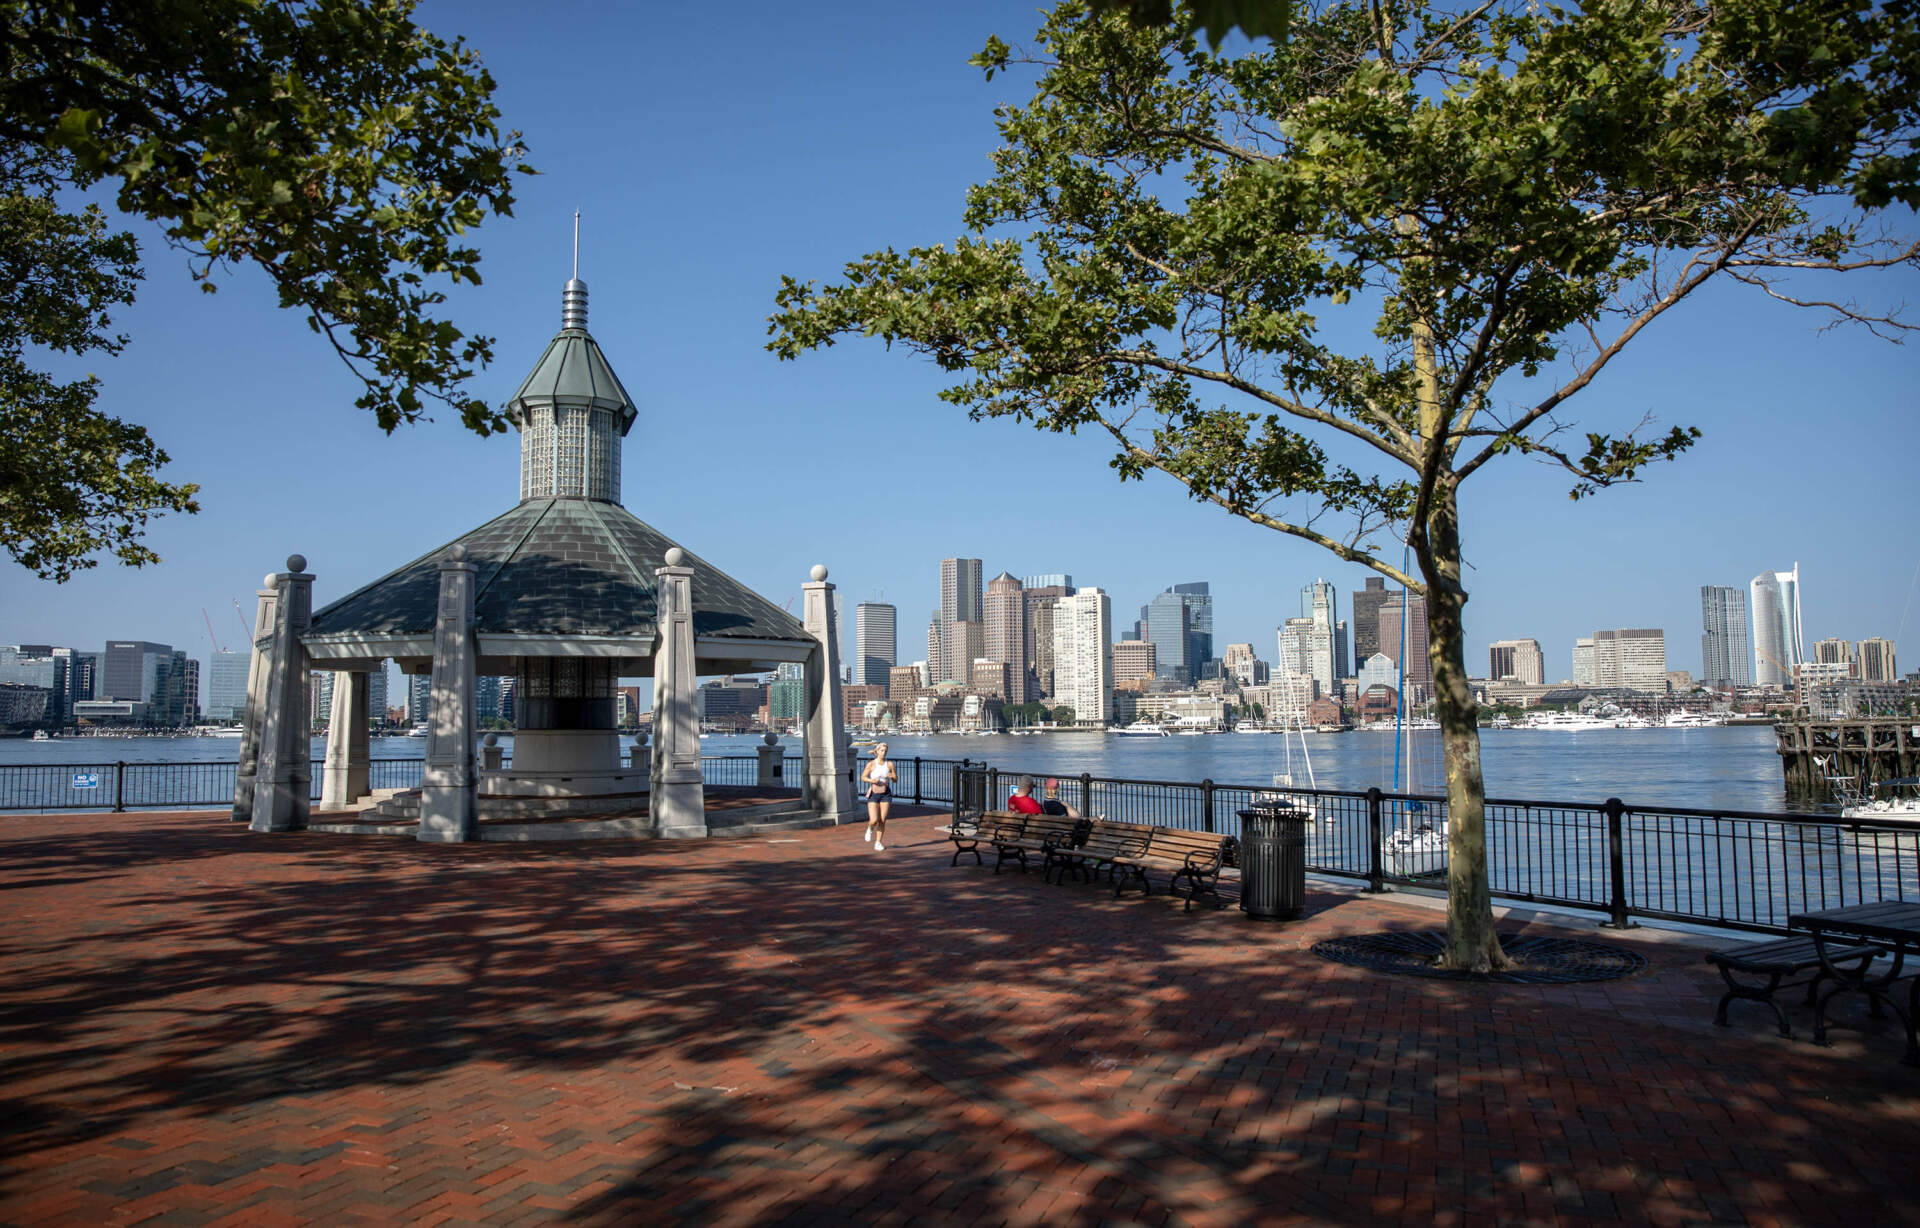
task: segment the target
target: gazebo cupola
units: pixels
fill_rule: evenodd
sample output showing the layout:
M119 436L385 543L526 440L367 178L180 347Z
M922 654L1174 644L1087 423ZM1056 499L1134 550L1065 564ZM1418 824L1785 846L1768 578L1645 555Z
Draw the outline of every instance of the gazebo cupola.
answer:
M619 504L621 497L621 441L636 420L637 410L607 359L587 330L588 288L575 274L563 291L562 326L506 407L521 434L520 499L583 498Z

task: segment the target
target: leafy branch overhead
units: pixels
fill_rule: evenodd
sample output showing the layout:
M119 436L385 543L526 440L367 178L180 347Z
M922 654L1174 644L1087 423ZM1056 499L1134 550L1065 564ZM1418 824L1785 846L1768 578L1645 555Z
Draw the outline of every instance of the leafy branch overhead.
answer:
M943 396L979 415L1025 418L1048 430L1108 432L1123 477L1158 469L1200 498L1421 587L1378 548L1384 527L1406 524L1495 456L1516 450L1566 467L1577 495L1627 480L1693 444L1692 428L1583 432L1585 446L1563 447L1560 414L1645 329L1712 280L1754 281L1793 301L1810 276L1914 262L1914 244L1879 234L1861 211L1891 199L1915 202L1913 28L1908 6L1742 0L1712 5L1611 1L1570 10L1488 2L1465 8L1336 4L1295 10L1286 41L1224 56L1198 44L1191 12L1159 29L1062 5L1025 54L994 38L973 62L990 76L1021 66L1040 76L1031 102L1001 108L994 176L969 193L965 235L952 244L874 253L848 265L840 283L782 282L768 348L786 358L854 332L913 347L955 377ZM1898 334L1908 323L1858 306L1827 304L1830 311Z
M282 306L301 311L361 382L359 402L387 430L422 417L437 401L481 434L506 428L498 412L464 390L465 381L492 358L491 339L467 335L439 314L449 285L479 283L479 255L467 235L488 216L511 212L513 175L526 172L517 133L500 131L491 78L470 50L414 26L409 0L111 0L103 4L1 0L7 73L0 89L0 194L21 209L51 205L62 191L106 183L120 212L156 222L208 292L220 267L250 264L270 277ZM90 391L62 395L9 381L3 413L62 445L112 435L124 449L23 488L12 472L0 494L0 539L27 566L62 579L101 548L132 564L153 559L137 542L147 513L191 509L190 490L152 477L165 458L139 428L97 417ZM110 309L130 301L137 256L129 234L61 266L33 264L44 251L10 228L0 239L0 256L40 282L121 269L125 291L93 300L85 312L105 330ZM17 344L50 326L47 302L15 303L0 327ZM71 352L113 349L85 338Z

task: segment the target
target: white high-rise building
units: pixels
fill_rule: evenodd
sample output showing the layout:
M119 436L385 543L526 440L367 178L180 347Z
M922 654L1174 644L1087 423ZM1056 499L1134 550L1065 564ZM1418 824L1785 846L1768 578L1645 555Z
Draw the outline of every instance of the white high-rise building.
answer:
M1544 655L1537 640L1529 638L1494 642L1489 649L1489 679L1496 681L1509 681L1525 685L1542 685L1544 681Z
M1601 688L1623 688L1645 692L1664 694L1667 688L1667 670L1663 631L1655 629L1596 630L1592 642L1594 686Z
M1794 684L1793 667L1805 662L1797 561L1791 571L1762 573L1750 583L1749 589L1753 629L1754 677L1759 685L1785 688Z
M1753 685L1753 656L1749 634L1750 620L1746 593L1731 586L1703 586L1701 590L1703 628L1701 684L1711 687L1744 687Z
M897 659L897 610L893 605L879 602L859 602L856 607L856 645L853 666L855 684L887 686L890 671Z
M1061 597L1054 608L1054 703L1071 707L1079 723L1109 724L1112 719L1113 668L1111 642L1111 609L1109 596L1097 587L1083 588L1071 596Z
M1588 687L1595 687L1594 641L1590 636L1576 639L1572 654L1572 680L1575 686Z
M1337 646L1333 626L1315 617L1289 618L1278 631L1278 659L1275 674L1297 673L1311 677L1316 683L1320 694L1331 694L1338 676Z

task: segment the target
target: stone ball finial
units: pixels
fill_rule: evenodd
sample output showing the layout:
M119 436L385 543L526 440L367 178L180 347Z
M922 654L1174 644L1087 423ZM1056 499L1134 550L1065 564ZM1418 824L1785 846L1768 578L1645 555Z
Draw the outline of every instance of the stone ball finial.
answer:
M306 572L307 560L303 555L296 553L287 557L286 565L289 572L298 573Z
M267 589L273 589L277 588L278 578L276 574L272 573L267 573L263 578L263 587Z
M770 746L778 745L778 736L770 731L763 734L763 741L765 745Z
M826 580L828 576L828 568L823 564L817 564L812 567L810 573L811 579L815 582L821 582Z
M499 742L498 733L490 732L484 736L483 742L485 746L490 747L497 746Z
M449 561L457 563L464 562L468 554L467 548L462 543L455 543L446 551L446 557Z
M684 550L677 546L668 549L664 556L664 561L667 566L676 567L683 565L686 556Z

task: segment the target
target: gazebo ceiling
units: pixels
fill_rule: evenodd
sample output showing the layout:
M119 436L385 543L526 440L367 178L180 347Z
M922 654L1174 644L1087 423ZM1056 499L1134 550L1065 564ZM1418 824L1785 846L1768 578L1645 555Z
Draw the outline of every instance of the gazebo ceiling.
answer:
M655 570L675 543L615 503L575 498L531 499L457 539L477 567L473 630L483 643L504 647L508 637L536 640L626 641L643 656L655 638ZM306 640L311 644L412 640L433 635L439 594L439 565L452 541L315 612ZM813 642L801 622L739 582L688 552L686 563L692 567L693 632L698 641L739 640L743 659L757 655L749 641Z

